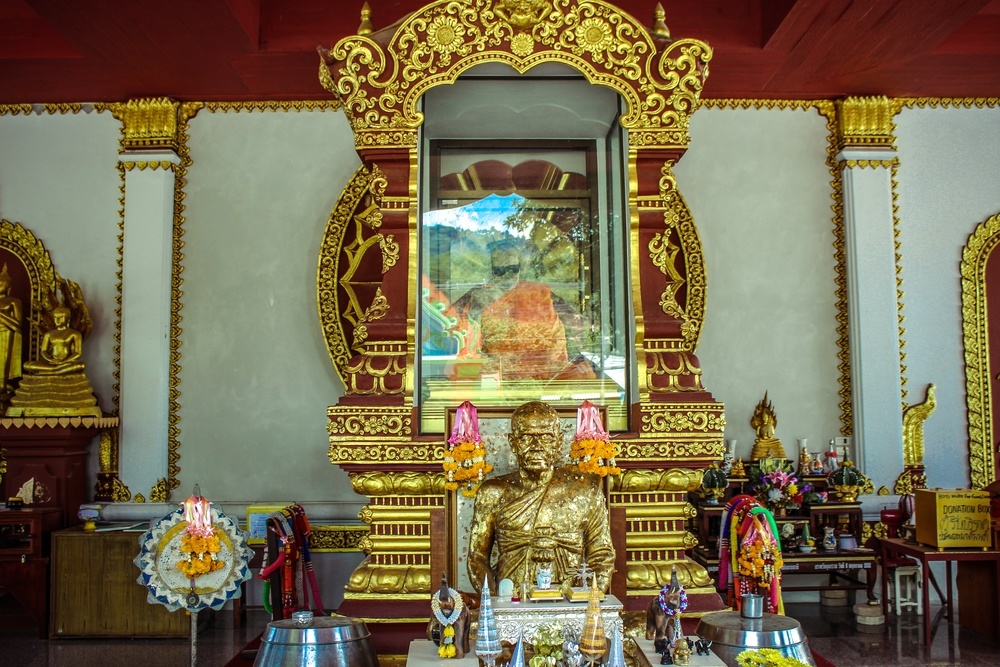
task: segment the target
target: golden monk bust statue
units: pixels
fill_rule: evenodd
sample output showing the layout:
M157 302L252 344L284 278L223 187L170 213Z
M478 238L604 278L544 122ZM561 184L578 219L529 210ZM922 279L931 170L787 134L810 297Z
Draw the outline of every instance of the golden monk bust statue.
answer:
M567 467L555 467L562 439L558 413L545 402L529 402L516 409L511 418L510 446L517 459L518 468L515 472L486 480L477 492L471 530L468 566L471 581L478 588L486 578L492 591L499 579L510 578L518 590L522 581L533 585L539 567L551 566L552 585L557 588L572 584L572 578L583 561L592 569L601 590L607 590L612 575L615 555L611 540L607 505L599 478ZM497 563L490 563L495 545L498 553Z
M767 397L766 391L764 398L756 407L750 421L751 426L757 434L751 454L751 459L756 460L767 458L785 459L786 455L781 440L775 437L775 430L777 423L777 418L772 406Z

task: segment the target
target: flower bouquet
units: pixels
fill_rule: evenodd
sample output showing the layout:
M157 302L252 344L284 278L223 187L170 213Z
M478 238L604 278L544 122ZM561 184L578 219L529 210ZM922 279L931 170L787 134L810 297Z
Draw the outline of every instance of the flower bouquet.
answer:
M446 477L446 490L461 490L462 494L472 498L485 477L492 470L492 466L485 461L486 453L479 430L477 410L471 402L465 400L456 412L453 430L446 443L444 454L443 467Z
M579 471L604 477L610 475L617 475L622 472L617 466L615 458L618 452L617 445L611 440L601 420L599 409L587 400L578 407L577 422L577 430L571 446L570 456L573 463Z
M790 509L798 509L804 501L807 494L812 492L811 486L803 482L792 472L791 465L787 460L779 459L762 459L750 467L749 475L753 494L772 511Z

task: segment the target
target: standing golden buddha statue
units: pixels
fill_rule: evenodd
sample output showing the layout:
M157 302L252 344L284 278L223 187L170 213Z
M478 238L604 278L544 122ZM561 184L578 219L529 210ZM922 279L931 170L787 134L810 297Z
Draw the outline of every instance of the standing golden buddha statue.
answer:
M0 274L0 375L0 394L6 395L13 391L15 380L21 377L22 369L22 332L23 314L21 300L11 294L12 280L5 263Z

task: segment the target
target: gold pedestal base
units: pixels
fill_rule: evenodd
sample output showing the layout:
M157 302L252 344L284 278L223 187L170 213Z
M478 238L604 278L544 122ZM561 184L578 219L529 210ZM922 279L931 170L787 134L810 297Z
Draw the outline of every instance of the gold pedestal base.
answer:
M10 417L55 416L102 416L102 412L93 393L90 383L83 372L64 375L25 375L11 400L5 416Z

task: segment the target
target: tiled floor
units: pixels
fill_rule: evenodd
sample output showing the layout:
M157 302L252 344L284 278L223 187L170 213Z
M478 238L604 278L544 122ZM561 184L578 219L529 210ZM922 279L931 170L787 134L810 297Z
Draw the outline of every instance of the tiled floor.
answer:
M913 612L872 631L859 630L849 608L822 608L815 604L796 603L787 605L787 613L801 622L814 650L838 667L949 665L980 667L1000 665L1000 638L985 637L943 619L938 626L931 646L926 650L921 642L920 618ZM0 665L24 667L76 667L141 665L145 667L178 667L192 664L190 643L186 640L39 640L37 630L0 627ZM222 667L267 625L267 617L261 610L251 610L243 627L234 630L229 613L218 614L213 623L199 633L197 645L197 665L204 667Z

